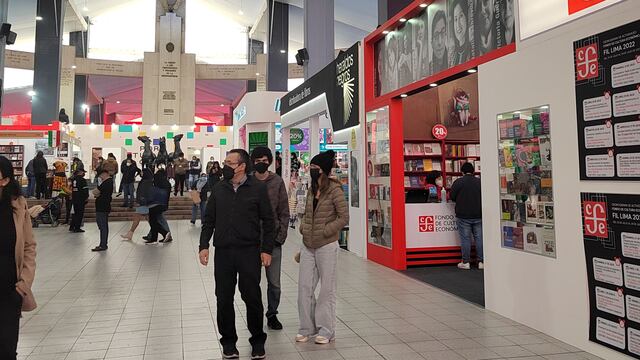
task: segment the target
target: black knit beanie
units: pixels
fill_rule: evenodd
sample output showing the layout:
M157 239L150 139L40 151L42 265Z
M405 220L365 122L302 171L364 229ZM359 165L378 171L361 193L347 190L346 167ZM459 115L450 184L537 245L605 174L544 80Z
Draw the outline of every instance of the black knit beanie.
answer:
M320 153L312 158L310 163L317 165L322 169L323 173L328 176L331 174L331 170L334 166L335 156L335 152L332 150L328 150L328 151Z

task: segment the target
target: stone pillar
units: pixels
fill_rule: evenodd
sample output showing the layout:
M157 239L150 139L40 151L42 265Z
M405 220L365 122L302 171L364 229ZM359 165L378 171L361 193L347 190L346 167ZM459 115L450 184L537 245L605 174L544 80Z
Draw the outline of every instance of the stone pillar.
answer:
M304 69L305 73L305 80L312 76L335 59L334 30L334 0L304 0L304 46L307 50L309 54L309 61L305 63Z
M289 5L284 3L272 0L267 1L268 8L267 41L268 46L267 91L288 91L288 63L289 21ZM283 54L282 50L286 51Z
M32 99L32 125L46 125L57 119L59 111L60 81L62 58L62 42L66 0L37 0L38 15L43 19L36 22L34 66L34 75L33 90L37 93Z
M0 115L2 108L2 102L4 82L4 66L5 50L6 40L2 39L0 42ZM0 23L7 23L8 3L9 0L0 0Z
M74 88L73 113L67 112L73 124L85 124L85 111L82 106L86 102L88 91L88 79L86 75L75 75ZM70 45L75 47L75 58L86 58L88 51L88 32L76 31L70 33L69 41Z

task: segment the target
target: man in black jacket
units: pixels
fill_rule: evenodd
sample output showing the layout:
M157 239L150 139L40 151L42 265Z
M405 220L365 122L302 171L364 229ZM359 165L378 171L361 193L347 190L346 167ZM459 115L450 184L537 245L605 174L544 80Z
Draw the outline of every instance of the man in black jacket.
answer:
M461 239L462 251L462 262L458 264L458 268L465 270L470 270L471 236L475 239L479 270L484 270L483 257L482 220L481 180L473 175L475 170L473 163L464 163L461 169L464 176L456 180L452 186L451 193L451 200L456 202L455 209L457 220L457 224Z
M33 169L35 177L36 183L36 196L38 200L42 197L46 197L46 185L47 181L46 177L48 169L48 165L42 151L38 151L36 156L33 161Z
M224 180L214 187L205 212L205 217L200 239L200 262L206 266L209 260L209 247L210 239L214 234L213 245L216 249L214 263L215 290L217 299L217 323L221 337L220 341L223 348L223 358L228 359L240 358L236 345L238 338L235 326L234 297L236 282L239 276L238 286L247 309L247 324L252 336L249 340L252 346L252 359L264 359L266 335L263 330L263 306L260 286L261 274L261 264L266 267L270 266L275 236L275 223L266 185L247 175L250 159L248 153L241 149L235 149L230 151L225 160L223 171ZM262 243L260 238L261 229L264 233Z
M122 207L134 208L134 198L135 190L134 185L136 176L141 175L141 170L137 166L136 162L132 158L132 154L128 153L126 159L121 163L122 183L122 187L124 194L124 202Z
M109 170L104 168L100 171L99 178L99 183L98 188L94 190L96 214L96 220L100 233L100 245L92 249L92 251L105 251L108 247L107 243L109 230L108 225L108 216L111 211L112 194L114 189L114 184L113 179L110 175Z
M85 178L85 171L83 167L76 170L72 179L72 201L74 212L69 231L76 233L85 232L81 228L83 218L86 204L89 197L88 185Z

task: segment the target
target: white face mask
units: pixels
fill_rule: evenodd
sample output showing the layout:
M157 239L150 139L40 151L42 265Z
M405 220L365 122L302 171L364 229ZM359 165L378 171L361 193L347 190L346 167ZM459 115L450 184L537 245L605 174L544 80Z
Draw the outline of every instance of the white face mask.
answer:
M440 187L444 186L443 185L443 183L442 179L437 179L435 182L436 185Z

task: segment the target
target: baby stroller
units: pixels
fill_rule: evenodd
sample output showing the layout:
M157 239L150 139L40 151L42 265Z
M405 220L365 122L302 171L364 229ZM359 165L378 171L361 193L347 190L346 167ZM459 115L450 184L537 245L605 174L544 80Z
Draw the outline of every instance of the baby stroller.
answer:
M37 227L41 224L49 224L53 227L57 227L59 225L59 221L61 213L61 206L62 202L59 197L55 197L50 200L45 206L36 205L28 209L32 220L32 226Z

